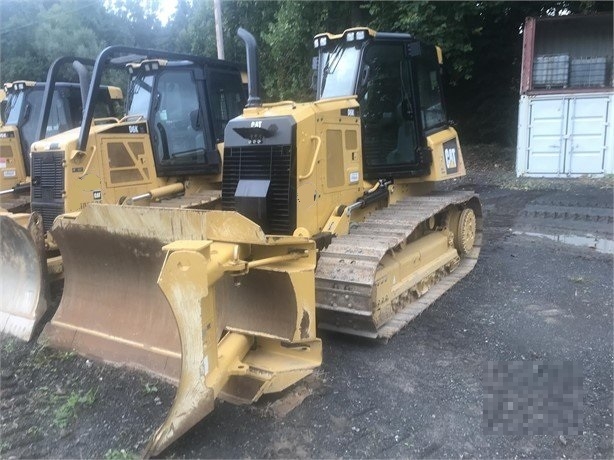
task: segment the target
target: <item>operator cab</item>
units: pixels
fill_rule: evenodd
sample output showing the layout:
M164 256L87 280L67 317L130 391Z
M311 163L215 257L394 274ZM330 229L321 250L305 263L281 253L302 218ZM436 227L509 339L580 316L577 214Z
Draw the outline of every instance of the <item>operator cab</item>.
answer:
M127 64L131 79L126 109L127 117L144 117L148 122L158 176L217 173L221 170L221 158L216 145L223 141L225 126L230 119L240 114L245 104L242 81L238 72L223 68L206 68L191 61L170 61L159 59L151 59L136 63Z
M426 136L449 127L441 87L441 53L439 49L416 39L411 34L393 33L379 33L367 28L353 28L339 35L319 34L314 39L314 46L318 50L317 69L317 100L356 95L360 106L360 114L362 125L363 167L365 179L375 179L383 177L404 178L428 175L432 159L426 141Z

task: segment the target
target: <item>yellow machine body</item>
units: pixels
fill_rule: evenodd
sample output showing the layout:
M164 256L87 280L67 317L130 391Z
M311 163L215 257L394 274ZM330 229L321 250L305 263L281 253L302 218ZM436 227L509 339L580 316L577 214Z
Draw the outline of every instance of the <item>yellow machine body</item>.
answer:
M30 150L36 138L35 133L42 109L42 96L46 84L29 81L18 81L4 85L9 95L8 104L13 104L21 97L16 107L9 107L9 119L0 129L0 206L15 212L27 211L30 200L29 187L23 187L24 191L7 192L16 187L30 185ZM80 115L82 102L79 96L79 86L75 83L57 83L50 113L46 129L47 137L74 128L81 119ZM123 96L121 89L116 87L105 87L100 90L104 95L98 107L101 112L111 113L113 103L122 100ZM59 91L63 92L63 96L58 95Z
M66 286L58 310L42 334L49 343L96 358L149 371L178 383L177 398L166 420L152 439L145 454L156 454L212 410L215 396L235 402L250 402L264 393L282 390L308 374L321 363L321 348L315 332L315 317L322 328L373 338L389 338L474 268L481 246L482 216L479 198L471 191L436 191L435 183L464 176L465 169L456 131L446 121L436 70L442 54L405 34L378 34L370 29L356 28L339 35L321 34L313 41L321 51L317 102L260 104L251 80L248 107L225 126L220 210L204 209L187 195L147 206L88 204L79 212L59 216L50 232L64 257ZM114 138L121 146L114 146L100 128L93 152L70 152L65 168L79 174L96 172L96 162L117 167L117 183L101 166L94 186L127 187L118 181L128 177L138 182L152 176L146 153L129 144L136 137ZM406 62L424 58L430 61L421 95L389 79L387 87L379 86L388 75L374 67L378 61L369 55L371 45L388 47L392 42L404 64L393 63L387 70L407 82ZM357 85L332 98L323 81L344 83L343 72L353 68L342 61L342 46L351 48ZM392 88L399 100L388 103L383 91ZM116 200L129 193L110 191ZM165 190L172 183L156 183ZM67 178L67 184L83 179Z
M81 210L90 203L118 204L129 198L178 182L178 177L158 177L156 173L154 157L146 121L125 119L108 123L95 125L91 128L86 150L77 150L76 146L79 130L75 129L43 140L33 144L32 155L35 162L39 155L56 155L63 159L58 165L58 174L63 175L64 191L61 197L64 212L68 213ZM205 190L210 191L219 190L220 174L191 178L185 188L185 195L197 195ZM207 199L213 200L220 192L207 194ZM183 188L170 194L184 194Z
M20 134L16 126L12 125L5 125L0 128L0 190L4 190L9 189L20 183L26 182L27 176L21 148Z
M178 207L213 208L220 195L221 145L225 120L240 112L244 100L240 72L232 63L193 56L121 47L109 47L99 57L106 53L167 54L175 60L149 59L127 64L126 68L132 76L129 94L128 115L120 120L111 117L96 118L100 95L90 90L84 105L84 121L80 127L58 133L31 145L31 208L34 220L41 223L46 253L36 252L38 234L33 234L28 249L17 222L3 224L2 231L3 244L0 260L12 260L22 268L14 276L27 280L28 293L15 293L9 288L0 295L0 330L24 338L30 338L34 327L45 311L44 293L49 280L61 276L64 264L56 243L48 231L58 215L82 210L89 203L153 205L163 197ZM122 93L118 88L106 87L105 101L121 98ZM197 158L198 164L177 168L175 158ZM98 86L103 66L95 66L98 71L93 75L91 87ZM37 265L28 259L37 253ZM10 213L0 217L3 222L11 218ZM30 330L24 331L21 324L29 324ZM38 275L41 270L48 274L41 279ZM25 248L16 253L12 251L13 247ZM26 259L19 265L19 253ZM148 98L143 98L148 89Z

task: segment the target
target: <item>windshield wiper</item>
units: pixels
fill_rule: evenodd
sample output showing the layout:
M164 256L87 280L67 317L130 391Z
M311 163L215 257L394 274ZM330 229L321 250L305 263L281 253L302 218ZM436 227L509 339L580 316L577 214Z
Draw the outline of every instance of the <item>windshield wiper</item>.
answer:
M11 112L16 105L19 98L18 95L13 95L13 96L9 98L9 101L5 110L5 116L8 120L8 116L9 117Z
M332 53L329 55L324 71L325 74L333 74L335 71L346 49L341 43L338 43Z
M130 84L128 94L126 99L126 103L125 112L129 114L129 109L131 108L134 97L139 92L141 88L145 89L147 92L152 93L153 88L142 79L140 75L136 75L132 81L132 84Z

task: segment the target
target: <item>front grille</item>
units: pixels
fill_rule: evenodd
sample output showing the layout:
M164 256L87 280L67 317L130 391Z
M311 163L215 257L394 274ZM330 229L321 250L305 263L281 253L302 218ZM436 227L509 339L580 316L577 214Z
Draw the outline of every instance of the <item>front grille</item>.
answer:
M32 171L32 183L31 187L32 201L31 205L32 211L40 213L42 217L44 230L48 231L51 227L55 218L64 212L64 201L63 197L64 185L64 169L63 165L64 157L64 152L43 152L33 154L31 159Z
M296 226L296 168L292 145L277 146L255 145L226 148L224 155L222 195L222 206L224 210L236 210L235 194L239 180L271 180L266 199L266 204L268 221L262 226L265 232L275 234L292 234Z

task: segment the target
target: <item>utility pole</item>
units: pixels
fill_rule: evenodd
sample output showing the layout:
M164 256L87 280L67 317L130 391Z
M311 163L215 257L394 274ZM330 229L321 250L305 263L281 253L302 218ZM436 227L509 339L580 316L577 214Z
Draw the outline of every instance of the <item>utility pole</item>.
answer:
M225 59L224 51L224 47L222 25L222 19L221 0L214 0L214 16L216 33L216 37L217 53L218 59L223 60Z

